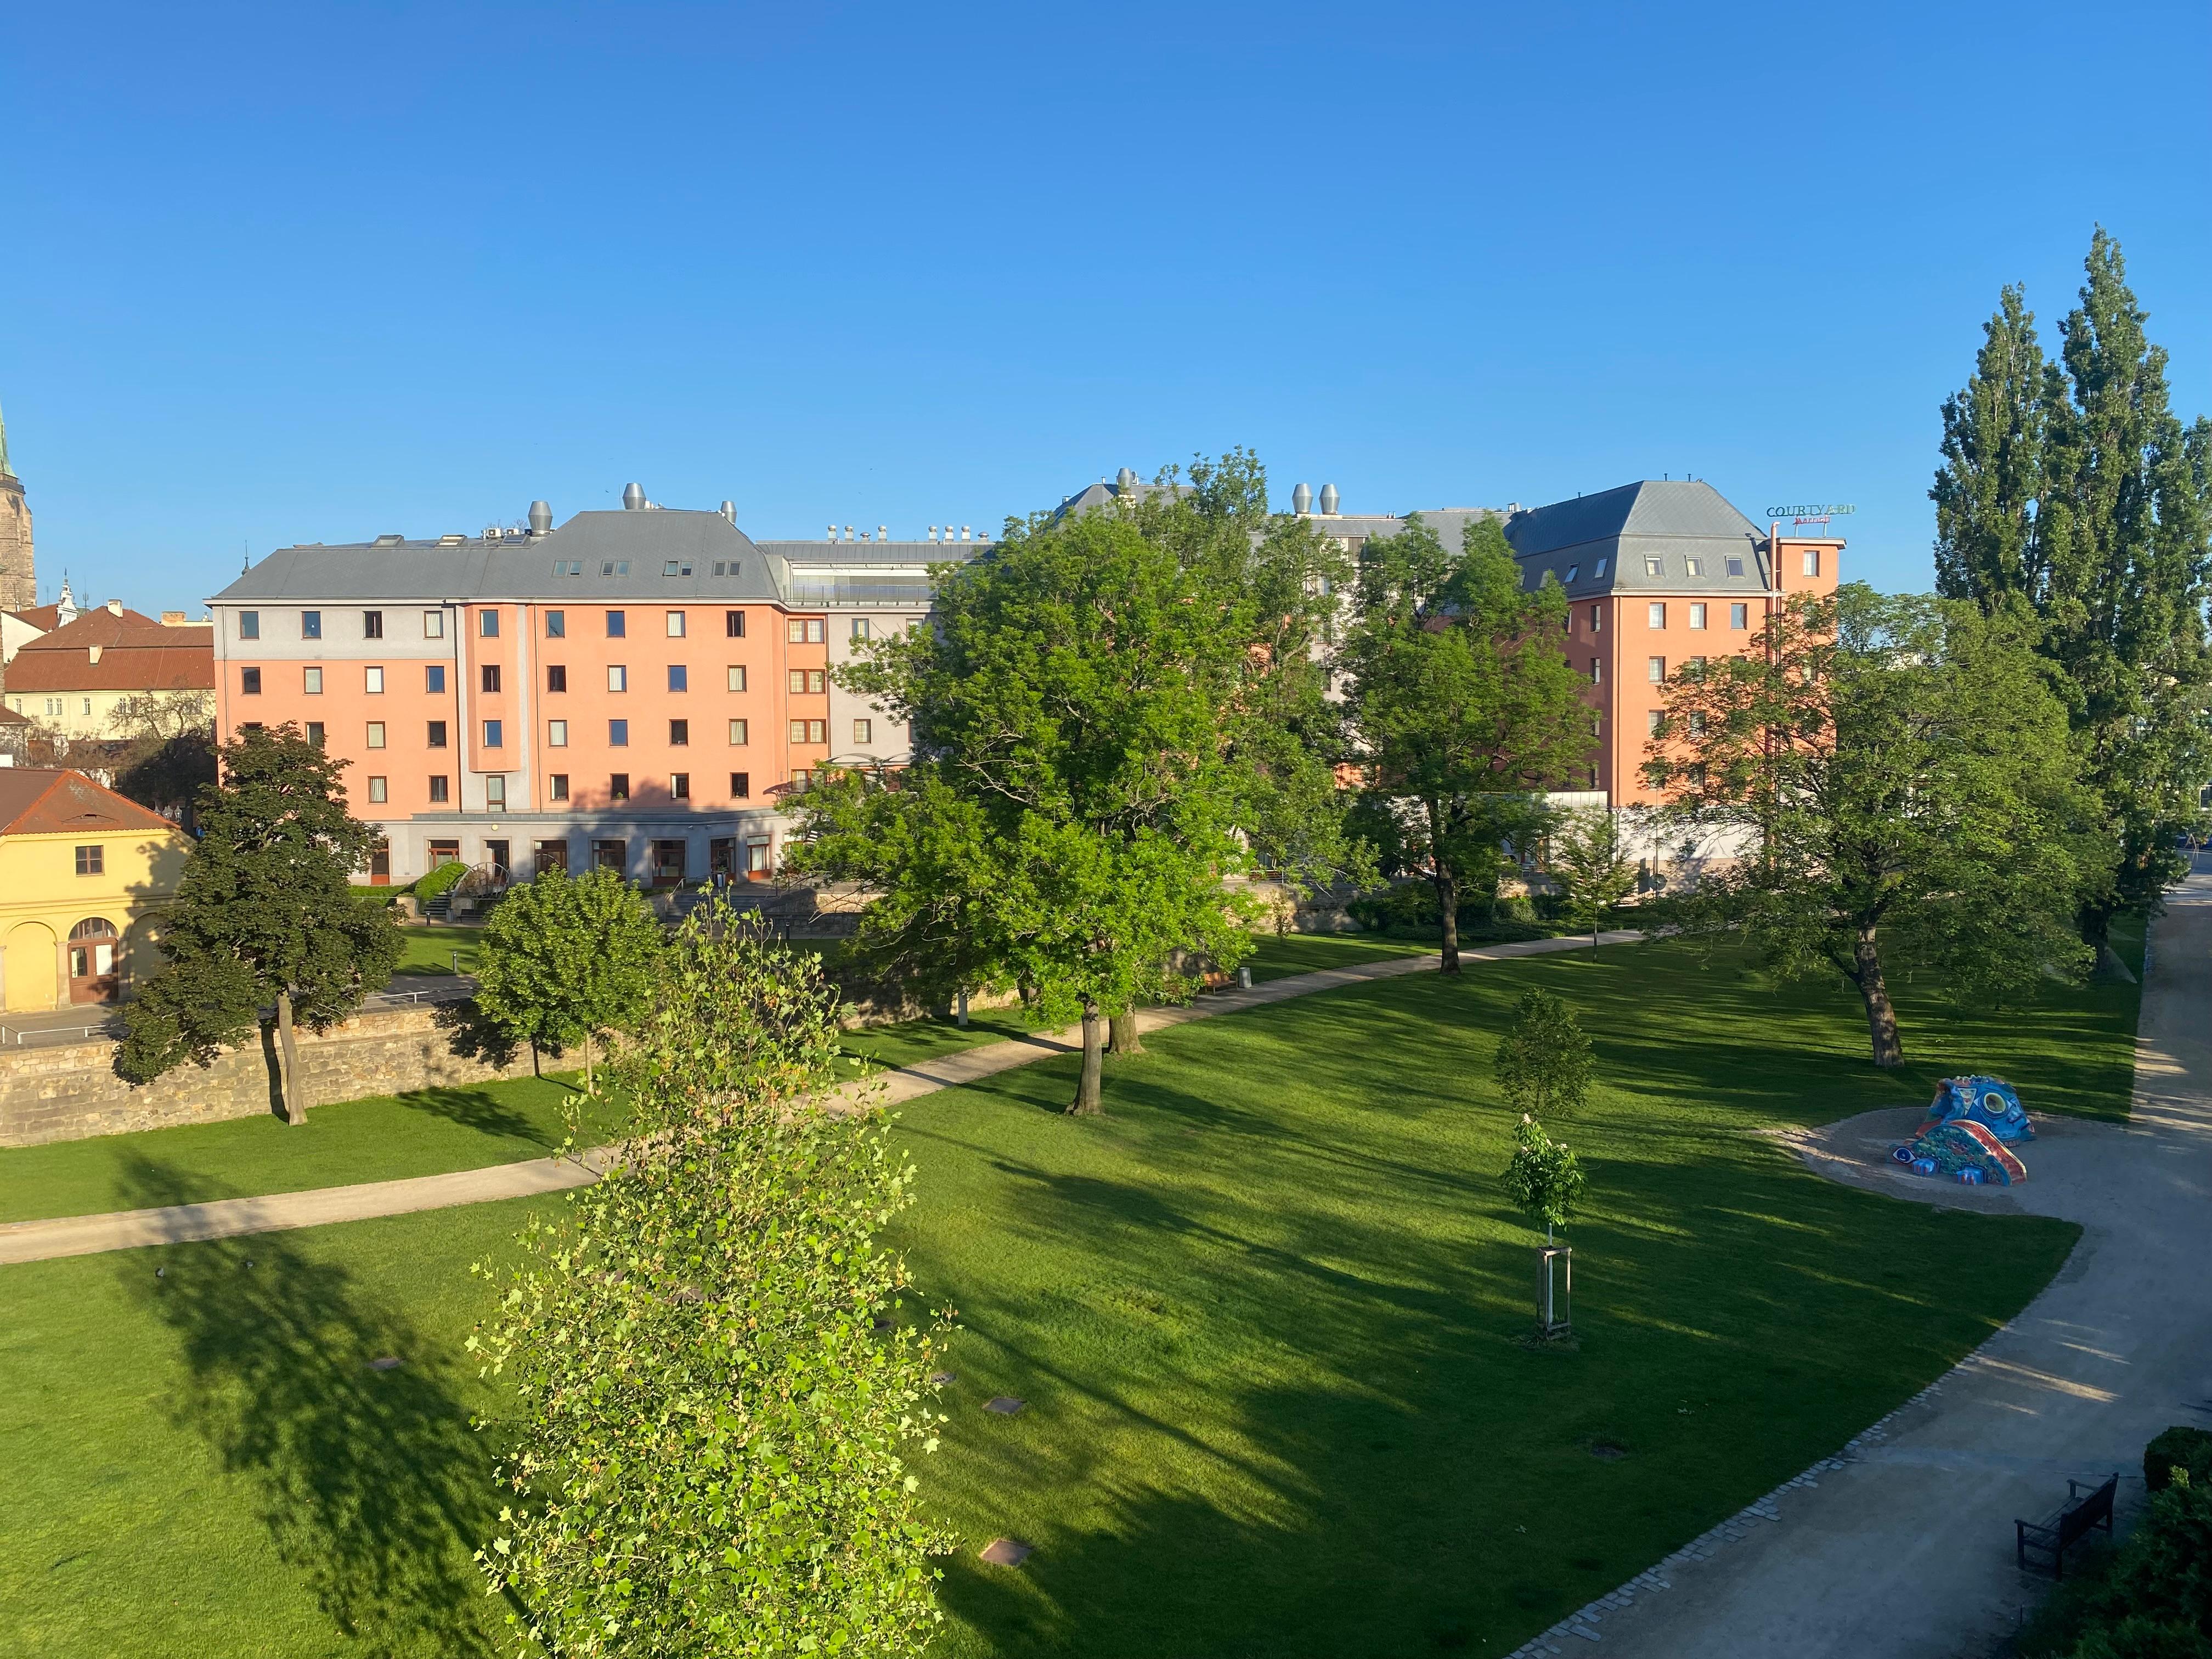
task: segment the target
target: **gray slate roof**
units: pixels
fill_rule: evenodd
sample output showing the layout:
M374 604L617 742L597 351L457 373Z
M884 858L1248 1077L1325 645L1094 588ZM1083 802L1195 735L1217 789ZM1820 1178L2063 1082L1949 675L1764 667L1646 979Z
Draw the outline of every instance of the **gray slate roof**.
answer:
M1505 532L1531 589L1549 574L1557 575L1572 596L1634 590L1764 592L1769 590L1767 533L1704 481L1645 481L1516 514L1507 522Z

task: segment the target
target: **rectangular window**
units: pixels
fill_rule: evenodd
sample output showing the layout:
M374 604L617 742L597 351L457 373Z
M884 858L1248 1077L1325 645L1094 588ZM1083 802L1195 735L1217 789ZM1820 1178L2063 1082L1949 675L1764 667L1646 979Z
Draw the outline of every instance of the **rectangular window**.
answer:
M865 719L855 719L853 723L853 736L854 743L865 744L872 742L872 720Z
M371 804L386 804L388 798L387 779L384 776L373 775L368 779L368 799Z
M623 611L610 610L605 612L605 627L606 637L618 638L626 636L626 615Z
M793 668L787 672L787 690L791 695L803 695L806 690L806 672L802 669Z
M1653 629L1664 629L1667 624L1666 605L1662 601L1648 604L1647 611L1647 626Z
M565 638L565 611L559 610L550 610L544 613L545 635L547 638Z
M806 739L806 722L802 719L793 719L789 721L789 741L793 744L804 744Z
M246 667L241 670L241 695L260 696L262 690L262 671L258 667Z
M1726 572L1729 576L1734 578L1742 578L1745 574L1745 562L1742 557L1731 556L1726 559Z
M811 694L820 695L826 692L826 670L809 670L807 690Z
M1663 562L1662 557L1656 556L1647 556L1644 560L1645 574L1647 577L1656 578L1663 575Z
M729 665L726 670L726 688L729 691L741 693L747 690L746 669L742 665Z
M688 746L689 736L689 724L686 719L671 719L669 725L669 742L672 746Z
M611 775L610 787L610 798L613 800L627 800L629 797L629 775L616 774Z
M1730 605L1730 626L1733 630L1742 630L1747 629L1747 604L1738 603Z
M725 612L726 637L741 638L745 636L745 613L739 610L731 610Z
M1689 606L1688 627L1694 630L1704 630L1707 625L1707 605L1704 603L1692 603Z
M671 784L671 794L673 799L681 800L690 799L690 781L688 774L676 773L672 775Z
M324 746L325 739L325 726L324 722L317 721L305 722L305 733L307 740L319 750Z
M380 640L384 637L383 626L383 613L380 611L368 611L363 612L363 638L373 640Z
M565 665L549 665L547 670L547 690L549 693L565 693L568 688Z
M506 803L504 775L490 775L485 781L487 809L495 811L504 809ZM497 861L504 866L504 860Z
M76 872L79 876L97 876L104 873L104 849L100 844L84 846L76 846L75 849Z
M1690 578L1700 577L1702 574L1702 557L1692 556L1685 558L1686 573Z
M320 695L323 690L323 668L311 665L303 669L303 691L307 695Z
M622 665L610 665L607 672L607 684L610 692L627 692L627 678L626 666Z
M386 725L380 720L367 723L366 732L366 748L380 750L386 746Z
M764 838L748 841L746 848L746 871L749 875L764 875L769 871L771 861L771 842Z
M825 620L819 618L809 618L805 623L805 637L808 643L822 643L825 637Z
M688 692L688 666L682 665L670 665L667 669L667 690L672 693Z
M787 627L787 641L792 643L819 643L824 640L824 621L820 618L793 619L789 621Z
M864 617L854 617L851 622L851 629L850 637L855 641L865 641L870 638L870 619Z
M307 639L319 639L322 637L322 618L320 611L303 611L301 614L301 637Z
M609 742L611 746L628 746L628 721L625 718L609 720Z
M807 721L808 732L807 740L810 744L819 744L826 743L826 721L820 720L814 720Z
M446 666L442 665L428 665L426 668L426 691L432 695L443 695L447 689Z
M1692 710L1688 716L1688 734L1693 739L1702 739L1705 733L1705 716L1703 712Z
M483 746L489 750L503 747L503 722L498 720L489 720L483 722Z
M238 636L242 640L257 640L259 636L259 617L258 611L242 611L238 615Z
M385 690L385 671L383 667L372 665L365 668L365 691L372 695L381 695Z
M501 690L501 667L497 665L483 665L480 671L481 689L483 693L498 693Z
M487 609L479 612L479 632L481 637L497 637L499 634L499 614L496 610Z
M426 747L441 748L447 746L447 722L439 720L427 722Z
M432 775L428 780L428 799L434 804L443 804L448 801L449 778L443 775Z
M1601 605L1592 605L1589 610L1589 625L1591 635L1595 635L1601 632L1603 611Z
M1663 721L1663 711L1656 708L1647 711L1647 734L1655 737L1660 733Z
M665 626L667 637L678 638L685 636L685 612L679 611L672 611L665 613Z
M748 744L749 722L743 719L732 719L728 721L728 743L734 746L743 746Z
M594 867L611 870L620 875L624 870L626 864L626 842L620 840L600 840L592 842L592 857Z
M1666 659L1661 656L1651 656L1647 660L1647 679L1653 684L1663 683L1666 678Z
M747 799L750 795L750 775L746 772L733 772L729 775L730 781L729 793L732 799Z
M567 800L569 795L568 775L565 774L550 774L548 780L549 799L556 801Z
M436 639L444 637L444 616L442 611L426 611L423 614L423 637L427 639Z
M1602 659L1595 658L1590 659L1590 679L1593 685L1602 682Z
M548 747L563 747L568 745L568 722L564 720L551 720L548 726Z
M793 618L787 621L787 643L802 643L805 640L805 624L803 619Z
M1817 549L1805 549L1802 554L1802 574L1808 577L1818 577L1820 574L1820 551Z

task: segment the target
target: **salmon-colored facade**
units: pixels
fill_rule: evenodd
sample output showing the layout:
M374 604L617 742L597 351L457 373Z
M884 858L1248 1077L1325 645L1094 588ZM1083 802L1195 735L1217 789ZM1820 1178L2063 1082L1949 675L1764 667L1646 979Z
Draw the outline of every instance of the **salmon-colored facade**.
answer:
M368 878L404 883L453 858L528 876L544 867L601 865L654 884L768 875L775 866L787 797L826 764L896 763L906 757L902 726L830 680L832 647L909 627L928 607L926 562L973 555L986 545L753 544L727 514L642 508L579 514L562 526L460 538L280 550L214 599L219 730L294 722L345 759L351 807L386 836Z

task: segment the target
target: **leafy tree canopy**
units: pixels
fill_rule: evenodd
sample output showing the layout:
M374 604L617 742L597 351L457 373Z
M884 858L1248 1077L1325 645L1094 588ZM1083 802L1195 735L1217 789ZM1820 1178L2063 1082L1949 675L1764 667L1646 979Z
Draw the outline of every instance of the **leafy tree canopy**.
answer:
M1670 913L1694 930L1741 927L1784 975L1841 973L1863 995L1876 1065L1895 1066L1903 1055L1887 974L1898 967L1927 971L1957 993L2002 994L2087 959L2070 924L2090 810L2075 781L2063 709L2049 691L2020 616L1845 585L1830 602L1803 602L1772 616L1747 653L1717 659L1668 684L1662 728L1649 746L1648 777L1669 797L1668 813L1693 837L1717 837L1736 858L1710 872Z
M1515 1020L1498 1045L1494 1064L1499 1088L1510 1105L1528 1115L1578 1110L1585 1102L1593 1067L1592 1046L1570 1007L1557 995L1537 987L1524 993L1517 1004Z
M1534 1223L1544 1225L1548 1238L1553 1229L1568 1224L1586 1189L1587 1182L1576 1155L1564 1144L1553 1140L1533 1116L1524 1114L1516 1129L1516 1147L1502 1177L1507 1195Z
M542 1650L583 1659L919 1654L938 1624L931 1557L950 1546L921 1514L913 1459L936 1448L930 1373L942 1323L878 1329L908 1284L903 1261L881 1241L883 1225L911 1201L913 1171L878 1117L823 1110L821 1094L838 1076L837 998L814 956L775 945L720 902L688 918L665 954L653 1016L622 1065L635 1115L623 1161L557 1220L532 1219L517 1266L477 1269L499 1289L496 1310L468 1342L508 1393L488 1426L504 1445L499 1474L513 1500L480 1559L494 1589L520 1601L516 1623Z
M1558 644L1567 615L1564 590L1553 580L1528 592L1498 524L1487 517L1469 521L1455 558L1417 514L1393 537L1368 541L1362 553L1356 616L1336 658L1349 683L1349 714L1356 744L1376 792L1391 803L1395 857L1433 881L1440 901L1443 971L1459 971L1456 914L1462 892L1472 886L1495 894L1508 844L1529 847L1548 823L1540 793L1567 783L1585 763L1594 744L1595 715Z
M1568 812L1549 836L1548 869L1562 890L1566 916L1577 928L1589 931L1595 949L1604 921L1636 886L1637 864L1618 813L1600 807Z
M150 978L125 1010L127 1033L118 1062L125 1076L143 1082L187 1060L204 1066L257 1027L261 1009L273 1002L277 1011L288 1114L297 1122L305 1113L290 1035L295 1020L320 1031L344 1018L388 981L401 953L402 940L387 909L366 908L356 901L349 876L366 864L376 832L349 815L340 774L345 765L287 726L244 729L222 750L222 778L199 802L200 836L186 862L175 900L161 913L158 941L167 965Z
M640 895L614 872L596 867L576 878L556 868L510 890L494 910L485 929L476 1003L493 1024L519 1040L562 1048L583 1043L588 1091L595 1086L592 1041L600 1031L631 1030L647 1011L663 932Z

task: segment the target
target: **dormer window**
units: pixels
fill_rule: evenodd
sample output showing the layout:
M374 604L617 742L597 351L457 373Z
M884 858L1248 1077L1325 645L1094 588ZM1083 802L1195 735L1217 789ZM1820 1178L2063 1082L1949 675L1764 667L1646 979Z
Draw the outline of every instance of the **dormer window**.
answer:
M1573 583L1577 578L1579 571L1579 564L1571 564L1567 568L1565 574L1564 581L1570 584Z
M693 574L692 567L689 562L673 560L665 562L664 577L690 576Z
M1729 576L1734 578L1740 578L1745 575L1745 560L1740 556L1729 556L1726 561L1726 572Z
M1645 574L1648 578L1658 578L1663 575L1663 562L1662 557L1656 556L1647 556L1644 560Z
M1686 574L1691 577L1700 577L1702 574L1702 558L1696 556L1686 556Z
M1608 562L1608 558L1601 557L1596 562L1594 571L1594 579L1602 580L1606 576Z

